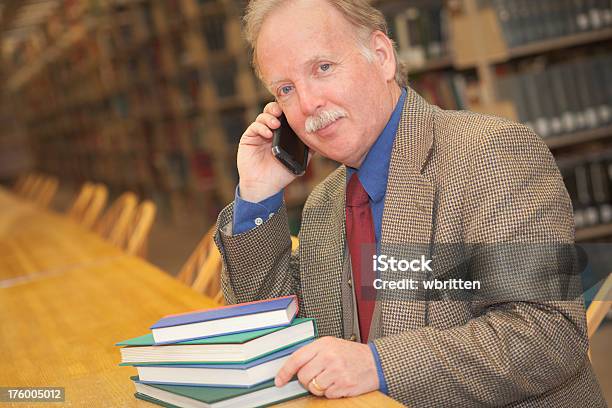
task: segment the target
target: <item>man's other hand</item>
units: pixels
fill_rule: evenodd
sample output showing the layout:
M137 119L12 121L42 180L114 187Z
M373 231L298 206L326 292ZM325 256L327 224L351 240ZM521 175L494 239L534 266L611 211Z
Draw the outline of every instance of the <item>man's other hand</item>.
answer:
M323 337L293 353L278 372L275 381L276 386L281 387L297 374L300 383L315 395L330 398L337 398L360 395L375 390L379 388L378 376L373 355L368 345L330 337Z

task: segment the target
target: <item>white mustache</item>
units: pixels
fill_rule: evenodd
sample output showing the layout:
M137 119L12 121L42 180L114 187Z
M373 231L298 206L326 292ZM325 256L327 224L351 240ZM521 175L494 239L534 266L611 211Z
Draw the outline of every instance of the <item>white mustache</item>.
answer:
M305 129L307 133L314 133L323 128L324 128L339 119L347 116L346 112L342 110L326 110L318 113L317 115L308 117L305 122Z

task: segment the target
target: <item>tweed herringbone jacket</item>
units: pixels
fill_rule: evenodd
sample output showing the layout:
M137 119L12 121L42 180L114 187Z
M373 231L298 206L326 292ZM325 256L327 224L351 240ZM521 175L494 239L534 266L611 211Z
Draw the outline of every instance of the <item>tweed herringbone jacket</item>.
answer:
M379 294L369 337L376 345L391 397L411 407L458 407L491 406L535 407L595 407L606 406L587 356L588 345L582 300L549 299L518 301L487 299L476 301L419 297L411 290L385 297ZM572 243L574 231L571 204L557 168L547 147L526 127L506 120L463 111L446 111L431 105L409 88L392 153L382 224L381 251L394 251L403 259L431 256L432 248L441 243ZM285 206L260 226L240 235L231 234L232 204L219 214L216 241L223 256L222 288L229 304L297 293L301 315L316 318L320 334L349 339L354 328L350 280L350 263L345 241L345 202L346 168L341 166L311 192L303 210L299 250L292 254ZM486 261L476 274L493 287L499 278L547 268L547 258L527 257L520 271L502 257ZM452 256L434 256L434 272L450 260Z

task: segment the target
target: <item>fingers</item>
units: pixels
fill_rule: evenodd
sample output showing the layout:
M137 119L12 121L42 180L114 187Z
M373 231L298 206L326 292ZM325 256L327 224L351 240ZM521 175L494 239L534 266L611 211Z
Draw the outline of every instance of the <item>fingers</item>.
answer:
M278 118L273 115L269 113L263 113L259 114L255 122L260 123L265 125L269 128L272 129L276 129L280 127L280 122Z
M260 145L264 141L269 143L269 141L273 136L273 130L279 128L281 124L278 118L282 112L280 108L276 102L267 103L263 113L259 114L256 119L244 132L241 139L241 144L252 145Z
M329 398L338 398L359 395L379 388L378 375L373 358L372 352L368 345L355 343L344 340L328 337L324 337L296 351L286 362L277 375L275 384L280 387L284 385L296 374L301 384L309 390L314 395Z
M316 356L298 370L297 375L299 380L302 385L315 395L320 396L324 395L327 384L321 384L318 378L321 376L325 368L324 361L318 356ZM316 381L312 380L316 378Z
M281 368L277 374L275 380L275 385L278 387L282 387L307 363L315 357L320 347L319 343L321 339L307 345L294 352Z
M332 385L325 389L325 390L324 394L326 398L331 399L343 398L344 397L351 396L351 394L339 387L334 384L332 384ZM317 382L319 381L317 377Z
M326 391L324 387L319 384L318 381L315 376L311 381L310 381L306 387L313 395L318 396L324 396Z
M276 117L278 117L282 114L282 110L277 102L269 102L264 108L263 112L266 113L270 114Z
M330 370L330 358L322 353L319 353L312 359L299 369L297 375L300 382L306 388L313 394L317 396L321 396L336 395L340 390L335 386L333 392L328 391L333 386L338 374L335 370Z
M241 143L252 144L260 144L255 140L250 139L257 139L261 138L269 140L273 137L273 131L269 129L266 125L258 122L253 122L246 130L243 135L241 139Z

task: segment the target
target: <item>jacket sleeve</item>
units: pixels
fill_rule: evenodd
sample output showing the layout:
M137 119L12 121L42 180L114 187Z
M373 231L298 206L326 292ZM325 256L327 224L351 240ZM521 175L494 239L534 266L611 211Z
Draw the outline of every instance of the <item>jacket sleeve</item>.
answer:
M390 396L410 406L501 406L542 394L564 384L588 364L587 352L588 344L583 303L579 294L570 298L557 297L545 291L530 298L512 300L507 285L509 272L515 276L525 272L529 274L517 287L524 283L527 290L535 289L529 284L543 284L541 277L551 272L551 268L570 267L557 257L552 263L547 257L528 253L524 259L509 259L498 253L484 251L486 255L477 257L470 265L472 276L486 284L490 293L500 293L471 303L472 318L464 325L447 328L426 327L373 340L380 357ZM557 245L566 248L573 243L574 230L571 203L553 158L545 145L526 127L516 124L503 124L485 136L474 156L463 203L465 242L516 244L524 249L526 244L545 244L549 249Z
M222 255L223 265L221 276L221 286L226 300L229 304L246 302L295 294L300 298L299 287L299 254L291 252L291 241L285 204L270 219L245 233L234 235L232 229L233 203L221 211L217 221L217 231L215 235L215 241Z

